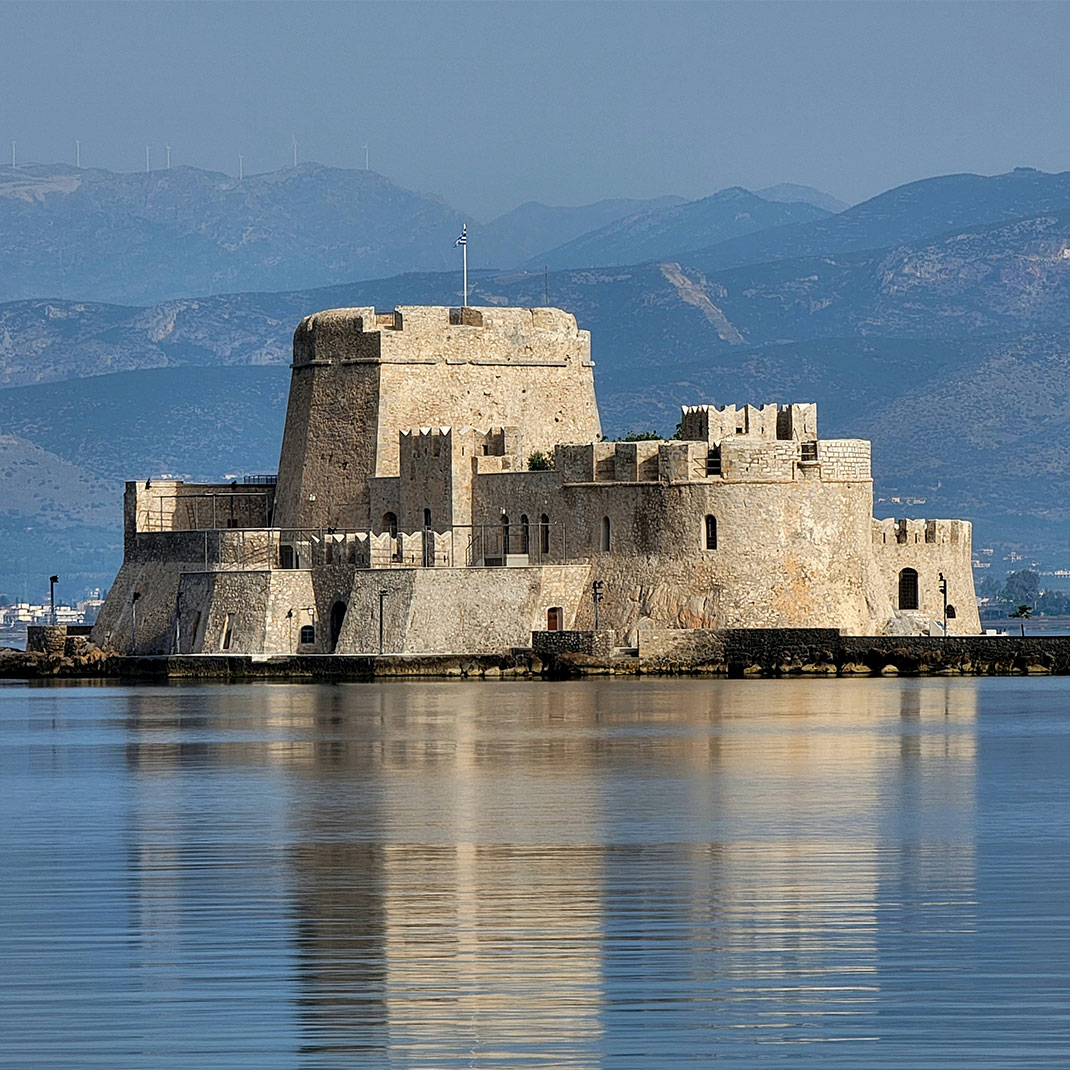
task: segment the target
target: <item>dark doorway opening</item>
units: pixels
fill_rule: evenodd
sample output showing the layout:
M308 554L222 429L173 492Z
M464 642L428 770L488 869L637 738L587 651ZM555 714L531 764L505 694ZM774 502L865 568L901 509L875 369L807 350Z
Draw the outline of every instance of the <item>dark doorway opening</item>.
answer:
M330 614L330 650L334 652L341 632L347 609L346 603L338 600L332 607Z
M899 575L899 610L917 610L919 606L919 596L918 575L917 571L911 568L904 568Z

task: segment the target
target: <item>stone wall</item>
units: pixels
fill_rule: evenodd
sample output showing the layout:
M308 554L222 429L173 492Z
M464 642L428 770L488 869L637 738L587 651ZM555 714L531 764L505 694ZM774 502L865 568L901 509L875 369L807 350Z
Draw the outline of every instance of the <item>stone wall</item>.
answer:
M881 589L871 551L871 492L869 482L827 483L820 481L753 484L718 480L671 485L656 483L596 483L560 485L530 473L476 479L474 519L494 523L504 509L514 524L519 516L550 516L555 550L559 536L567 558L591 562L591 578L605 581L604 621L614 623L620 643L640 623L674 628L733 626L833 625L858 633L872 632L893 614L890 600ZM706 514L716 518L717 548L706 549ZM580 627L589 627L592 619L586 592L580 606ZM610 548L602 551L603 518L609 520Z
M613 656L613 635L612 631L536 630L531 634L531 645L533 653L543 659L551 659L565 653L575 653L604 658Z
M461 653L499 652L530 645L532 631L545 627L549 608L561 606L565 627L571 627L586 580L586 567L573 565L542 568L399 569L355 573L347 600L347 609L337 649L338 653L371 654L379 652L379 605L382 592L384 653Z

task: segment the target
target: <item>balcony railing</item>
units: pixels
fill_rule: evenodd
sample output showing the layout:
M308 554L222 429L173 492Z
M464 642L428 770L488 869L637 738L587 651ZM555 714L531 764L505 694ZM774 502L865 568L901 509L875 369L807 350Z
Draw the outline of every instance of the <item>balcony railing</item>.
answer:
M167 537L175 543L168 553L186 560L198 560L206 571L264 571L339 567L358 568L515 567L560 563L571 559L563 524L508 525L488 524L457 526L442 532L430 530L396 534L322 528L226 528L142 533L149 538ZM585 556L583 548L577 547L572 559Z

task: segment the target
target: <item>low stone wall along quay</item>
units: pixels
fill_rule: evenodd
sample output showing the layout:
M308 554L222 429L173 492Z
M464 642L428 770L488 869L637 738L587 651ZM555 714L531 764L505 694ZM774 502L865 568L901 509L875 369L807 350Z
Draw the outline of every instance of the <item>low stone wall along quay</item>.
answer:
M117 677L134 683L185 679L365 680L411 677L470 678L560 678L614 675L705 675L713 677L810 677L962 675L1070 675L1070 637L975 636L971 637L852 637L827 629L665 630L640 634L639 648L608 650L605 633L537 633L536 649L516 649L507 653L344 655L185 655L123 656L91 645L78 652L0 650L0 677L21 679Z

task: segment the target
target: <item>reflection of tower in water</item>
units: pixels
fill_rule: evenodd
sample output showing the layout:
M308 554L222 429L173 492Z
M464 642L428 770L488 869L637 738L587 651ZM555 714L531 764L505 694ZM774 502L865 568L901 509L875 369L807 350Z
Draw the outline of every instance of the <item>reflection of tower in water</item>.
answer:
M298 917L303 1050L323 1053L379 1049L386 1064L436 1065L465 1051L473 1066L538 1056L562 1067L593 1065L600 1031L602 861L590 739L555 687L531 687L522 697L483 685L454 684L446 691L439 687L339 688L338 738L317 743L314 754L295 766L295 907Z

